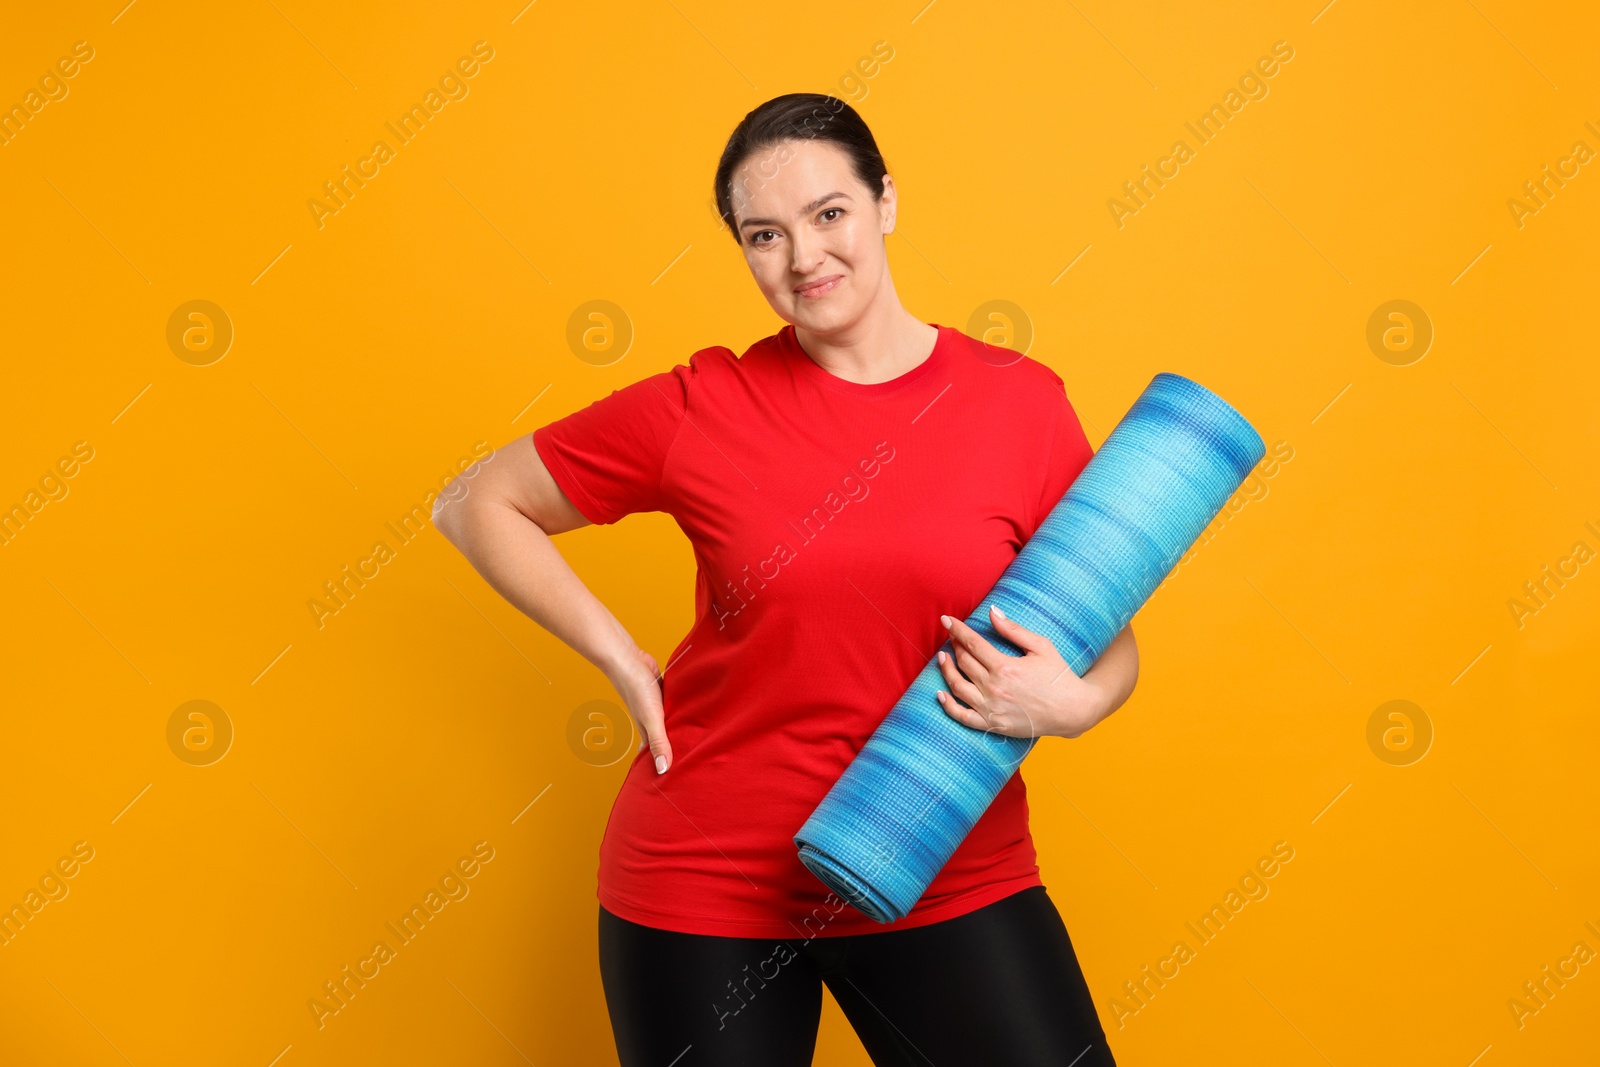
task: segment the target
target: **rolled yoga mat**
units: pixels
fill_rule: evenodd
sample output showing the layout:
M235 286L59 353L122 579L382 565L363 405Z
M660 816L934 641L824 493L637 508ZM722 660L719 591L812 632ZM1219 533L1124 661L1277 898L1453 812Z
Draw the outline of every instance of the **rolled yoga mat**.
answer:
M1264 444L1253 426L1218 396L1186 377L1158 373L965 622L1006 655L1023 654L993 630L988 611L994 603L1019 625L1047 636L1075 673L1082 675L1133 617L1264 455ZM928 662L794 838L801 862L846 901L881 924L907 915L1036 742L973 729L951 719L934 698L946 686L935 657Z

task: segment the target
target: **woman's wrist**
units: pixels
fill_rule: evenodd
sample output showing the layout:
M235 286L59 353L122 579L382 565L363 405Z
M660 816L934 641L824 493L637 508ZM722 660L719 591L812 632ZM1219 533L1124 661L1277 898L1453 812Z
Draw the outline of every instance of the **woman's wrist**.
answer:
M621 641L608 643L594 661L595 665L610 680L614 683L628 676L639 668L641 661L639 648L631 639L625 637Z
M1081 735L1105 719L1114 709L1111 693L1095 679L1086 674L1080 680L1079 684L1063 695L1063 699L1057 706L1044 735L1073 739Z
M1109 646L1061 699L1062 705L1054 734L1070 738L1080 735L1106 719L1128 700L1136 683L1138 674L1138 654L1131 627L1125 626Z
M603 622L600 628L600 634L587 658L610 680L614 681L639 667L641 650L636 641L616 617L597 599L593 603L602 616Z

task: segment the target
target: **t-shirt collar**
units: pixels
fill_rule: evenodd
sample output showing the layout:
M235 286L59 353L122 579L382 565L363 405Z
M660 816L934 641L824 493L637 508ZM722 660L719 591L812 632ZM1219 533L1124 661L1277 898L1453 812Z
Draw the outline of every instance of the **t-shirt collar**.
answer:
M938 370L948 360L948 351L953 343L953 328L930 322L938 332L935 345L929 356L916 366L895 378L875 383L855 383L837 376L818 365L798 343L793 324L786 324L779 334L780 343L786 355L792 358L800 373L828 388L860 396L881 396L897 392L912 385Z

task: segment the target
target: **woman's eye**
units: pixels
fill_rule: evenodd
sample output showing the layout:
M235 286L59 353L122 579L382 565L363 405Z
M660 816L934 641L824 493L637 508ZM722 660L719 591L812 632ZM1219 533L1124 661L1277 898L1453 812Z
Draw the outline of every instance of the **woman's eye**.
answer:
M753 243L758 244L770 243L771 242L761 240L761 236L769 234L776 236L774 231L767 230L765 231L760 231L753 235L751 239Z
M822 215L823 221L831 221L833 220L826 217L833 214L842 214L844 209L834 208L833 208L823 210Z

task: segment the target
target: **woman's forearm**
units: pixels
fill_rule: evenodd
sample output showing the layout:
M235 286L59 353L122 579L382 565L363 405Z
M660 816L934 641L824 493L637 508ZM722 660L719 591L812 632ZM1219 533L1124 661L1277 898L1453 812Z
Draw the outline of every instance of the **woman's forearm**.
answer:
M537 524L508 503L483 494L473 494L449 504L435 520L442 534L456 546L485 580L508 601L609 676L626 661L637 645L622 625L575 574L549 536Z
M1102 719L1117 710L1130 696L1137 681L1139 661L1137 648L1130 624L1123 629L1083 675L1084 681L1091 683L1101 692L1104 703Z

